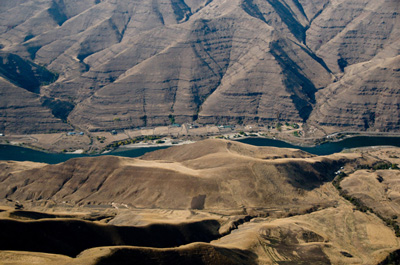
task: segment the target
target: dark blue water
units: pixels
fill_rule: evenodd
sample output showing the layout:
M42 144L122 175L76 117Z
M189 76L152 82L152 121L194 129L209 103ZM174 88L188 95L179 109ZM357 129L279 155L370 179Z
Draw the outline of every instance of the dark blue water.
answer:
M288 148L297 148L316 155L327 155L339 152L345 149L369 146L376 146L387 145L400 147L400 137L352 137L339 142L331 142L313 147L303 147L290 144L282 141L263 138L248 138L237 141L251 145L262 146L268 146ZM89 157L90 155L82 154L61 154L47 153L16 146L4 145L0 145L0 160L28 161L48 163L49 164L56 164L72 158L81 157ZM154 147L138 148L121 151L113 151L106 154L107 155L111 155L127 157L138 157L148 152L169 147L163 147ZM98 155L91 155L94 156L100 156Z
M290 144L282 141L270 139L262 138L248 138L237 141L244 143L257 146L270 146L288 148L293 148L300 149L307 152L317 155L327 155L339 152L345 149L370 146L395 146L400 147L400 137L367 137L362 136L358 137L348 138L338 142L330 142L315 146L316 147L303 147Z
M63 162L72 158L83 157L90 157L101 156L99 155L75 154L68 154L48 153L37 151L30 149L16 146L4 145L0 145L0 160L28 161L37 162L41 162L51 164L55 164ZM112 151L104 155L111 155L129 157L138 157L152 151L166 148L168 147L147 147L145 148L138 148L130 149L126 151Z

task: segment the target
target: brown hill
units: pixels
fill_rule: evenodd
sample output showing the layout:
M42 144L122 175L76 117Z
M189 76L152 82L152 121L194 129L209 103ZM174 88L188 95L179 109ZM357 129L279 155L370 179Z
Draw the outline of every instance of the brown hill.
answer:
M89 259L97 258L96 263L88 263L93 265L110 264L125 264L131 262L133 259L141 264L192 264L256 264L256 257L252 252L227 248L205 244L197 243L178 248L169 249L131 248L113 248L103 249L100 251L96 249L85 252L76 261L77 263Z
M257 254L259 264L272 264L288 262L295 264L376 264L383 260L388 254L399 247L399 241L394 234L391 228L387 227L383 221L374 215L355 211L349 203L344 203L337 207L326 209L309 214L274 220L261 220L245 224L233 233L211 243L215 245L249 250Z
M400 172L398 168L400 162L398 150L391 148L374 151L373 154L385 159L385 161L378 162L373 166L369 168L361 168L353 172L343 179L340 184L344 192L358 201L362 207L367 207L378 214L387 219L395 225L398 221L397 219L400 214L400 189L399 185L400 177Z
M399 129L396 86L399 77L396 73L399 37L399 5L397 0L374 1L286 0L243 0L131 1L91 0L77 1L49 0L43 1L29 0L25 1L3 1L0 10L0 46L2 53L23 58L43 66L60 76L57 81L49 85L41 84L40 95L28 95L17 98L7 91L15 89L8 83L0 101L4 106L0 114L3 130L10 133L63 130L59 123L46 124L46 128L34 125L43 117L28 115L31 106L41 97L45 107L52 110L52 117L67 119L72 125L92 130L105 130L169 124L171 115L179 123L196 121L200 123L251 123L274 124L278 121L305 121L327 132L345 129L383 131ZM15 111L5 103L12 101L20 107L24 118L20 122L6 113ZM39 106L32 110L40 113L43 109ZM9 68L6 77L13 73Z
M6 264L93 264L175 264L180 263L207 264L377 264L400 248L400 242L396 236L396 221L392 215L397 212L397 169L383 169L387 163L395 164L399 162L399 148L372 148L320 157L297 150L250 146L236 142L221 140L207 140L193 144L156 151L137 159L115 157L109 156L73 159L57 165L4 161L0 163L0 181L2 204L13 205L16 201L27 209L0 208L0 260ZM338 170L345 173L338 176L332 186L331 181ZM365 210L359 202L363 202L369 209Z
M12 173L0 173L0 197L22 202L29 201L45 204L50 201L60 203L107 205L114 203L125 204L132 207L172 209L210 209L240 212L244 209L265 212L273 211L281 205L286 205L291 210L302 211L316 205L332 205L338 199L333 190L326 185L334 176L333 172L346 162L355 159L354 155L327 157L318 157L296 150L261 147L253 147L240 143L221 140L208 140L189 145L160 150L137 159L107 156L75 159L56 165L49 165Z
M5 262L12 262L16 265L29 263L30 264L37 264L54 265L58 264L67 265L98 265L113 264L117 265L130 264L140 264L155 265L161 264L165 265L180 264L210 264L221 265L257 264L256 259L256 255L248 251L226 248L203 243L195 243L180 247L160 249L154 248L132 247L108 247L94 248L83 252L75 259L60 255L15 251L0 251L0 259Z

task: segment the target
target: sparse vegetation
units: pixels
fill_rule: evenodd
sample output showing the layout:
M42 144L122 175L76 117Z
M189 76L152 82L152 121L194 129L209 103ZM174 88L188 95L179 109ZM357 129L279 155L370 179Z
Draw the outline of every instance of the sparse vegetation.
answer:
M347 178L347 174L343 172L342 172L336 176L332 182L332 183L336 188L336 190L337 188L340 192L342 189L340 185L340 183L346 176Z
M396 215L396 218L386 218L377 213L371 208L364 204L363 201L358 198L354 197L350 195L345 191L344 191L340 185L341 181L349 175L345 174L347 173L341 172L335 178L332 182L333 186L339 191L340 196L347 200L355 206L357 210L358 210L365 213L368 212L375 214L378 217L385 222L387 226L391 227L395 232L396 237L400 237L400 228L396 221L397 217Z
M282 131L282 125L279 121L276 125L276 129L279 131Z
M104 143L104 142L106 139L107 138L103 136L99 137L101 136L97 136L96 138L100 143Z
M387 162L381 162L371 166L369 165L358 165L356 169L360 169L377 170L383 170L394 169L398 170L399 168L397 164L395 164Z
M122 141L114 142L106 146L104 150L111 150L125 145L138 143L141 142L145 142L157 140L161 139L161 136L158 136L150 135L148 136L142 136L130 139L127 139Z
M175 118L171 113L168 117L170 122L170 124L174 124L175 122Z

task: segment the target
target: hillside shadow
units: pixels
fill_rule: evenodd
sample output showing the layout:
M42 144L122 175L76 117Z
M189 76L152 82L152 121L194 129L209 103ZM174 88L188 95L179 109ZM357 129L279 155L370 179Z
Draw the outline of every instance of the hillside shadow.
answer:
M0 220L0 227L2 227L0 234L0 250L10 250L40 252L66 255L71 257L75 257L84 250L102 246L133 246L163 248L177 247L183 245L195 242L209 242L220 237L219 231L220 225L216 220L206 220L192 223L174 224L156 224L140 227L127 227L107 225L101 225L86 221L71 219L57 219L53 220L45 219L44 220L23 222L14 220Z

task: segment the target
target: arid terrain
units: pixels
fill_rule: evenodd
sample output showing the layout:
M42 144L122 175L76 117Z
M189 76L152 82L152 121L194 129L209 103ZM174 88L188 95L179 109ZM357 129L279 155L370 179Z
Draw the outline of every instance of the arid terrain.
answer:
M274 126L278 123L304 123L304 136L313 137L341 131L398 132L400 128L399 93L400 4L398 0L266 0L140 0L136 1L120 0L0 0L0 132L8 135L25 134L57 133L74 130L88 132L131 129L142 127L189 123L208 124L255 124Z
M57 164L0 160L0 265L38 264L43 265L220 264L335 264L379 265L400 264L400 149L395 147L373 147L352 149L325 156L318 156L295 149L252 146L230 140L251 136L279 139L305 146L341 139L359 134L371 136L400 136L400 0L67 0L0 0L0 144L19 145L52 152L96 154L122 147L169 145L173 147L148 153L136 159L107 155L76 158Z
M9 265L34 264L254 264L389 264L400 248L400 230L398 225L400 181L400 148L391 147L360 148L327 156L315 156L299 150L268 147L257 147L225 140L207 140L152 152L138 158L128 158L109 156L73 159L56 165L26 162L0 161L0 263Z

